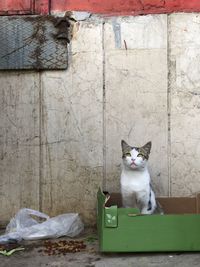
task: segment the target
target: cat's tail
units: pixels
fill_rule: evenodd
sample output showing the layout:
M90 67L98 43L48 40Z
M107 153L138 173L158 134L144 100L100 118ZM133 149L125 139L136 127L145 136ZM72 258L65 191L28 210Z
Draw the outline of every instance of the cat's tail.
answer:
M163 208L158 200L156 200L155 196L153 188L152 190L153 187L151 183L150 184L150 188L151 192L153 192L154 197L153 201L155 204L154 209L152 213L153 214L159 214L163 215L164 213L164 212Z
M158 200L156 200L156 208L154 212L154 214L157 214L164 215L164 211L163 208Z

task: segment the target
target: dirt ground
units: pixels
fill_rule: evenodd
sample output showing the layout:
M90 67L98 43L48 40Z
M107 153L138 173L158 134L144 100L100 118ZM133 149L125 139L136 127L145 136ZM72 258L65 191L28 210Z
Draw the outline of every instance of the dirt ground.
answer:
M9 256L0 255L0 266L3 267L53 267L65 267L63 266L72 267L122 267L120 266L129 267L159 267L163 266L168 267L183 267L200 266L200 253L168 253L164 254L150 253L146 254L142 253L141 254L127 253L100 253L98 249L98 242L96 232L92 230L87 231L76 239L62 238L54 240L48 240L23 242L20 244L15 244L1 248L8 251L14 248L19 247L24 248L24 250L16 252Z

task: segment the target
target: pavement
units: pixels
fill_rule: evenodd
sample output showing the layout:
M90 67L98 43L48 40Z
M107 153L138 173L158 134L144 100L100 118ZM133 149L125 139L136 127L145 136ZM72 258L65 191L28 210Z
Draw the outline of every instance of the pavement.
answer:
M14 248L20 247L25 249L21 251L17 251L10 256L0 255L0 267L74 267L149 267L162 267L160 266L169 267L183 267L200 266L200 253L147 253L142 253L138 254L132 253L99 253L97 235L95 231L90 229L85 231L82 235L74 239L65 238L61 238L53 240L43 241L45 240L23 242L19 244L10 245L3 248L8 251ZM74 252L67 252L71 250Z

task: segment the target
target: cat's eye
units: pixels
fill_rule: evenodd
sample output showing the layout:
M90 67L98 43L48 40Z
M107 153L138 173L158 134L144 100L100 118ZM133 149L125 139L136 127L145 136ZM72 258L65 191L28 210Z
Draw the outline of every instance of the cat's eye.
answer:
M138 157L147 158L142 154L140 153L136 156Z
M130 157L131 157L131 153L126 153L125 156Z

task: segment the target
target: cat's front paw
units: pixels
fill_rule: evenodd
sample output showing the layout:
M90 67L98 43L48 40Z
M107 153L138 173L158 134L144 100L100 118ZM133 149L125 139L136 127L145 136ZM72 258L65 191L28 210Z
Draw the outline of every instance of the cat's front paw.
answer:
M154 213L154 210L153 209L149 210L145 208L141 210L141 214L146 215L150 215Z

